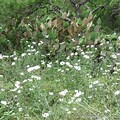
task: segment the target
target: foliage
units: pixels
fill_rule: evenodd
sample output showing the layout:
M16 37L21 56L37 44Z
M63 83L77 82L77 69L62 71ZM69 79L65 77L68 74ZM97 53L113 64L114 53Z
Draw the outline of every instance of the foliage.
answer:
M114 0L104 1L105 0L99 1L92 1L86 2L86 6L82 3L85 1L81 2L80 2L80 10L77 10L77 8L75 8L75 5L79 4L79 2L70 0L72 1L64 0L65 1L61 2L58 0L53 1L27 0L23 1L11 0L4 0L6 1L1 1L1 19L0 23L1 23L0 33L1 35L0 40L0 44L1 44L0 48L2 51L19 48L19 49L24 48L24 44L26 40L33 41L39 41L42 39L47 45L49 42L49 46L55 46L53 42L56 41L59 43L68 41L72 44L78 45L78 43L82 44L82 43L86 44L86 40L87 42L89 41L94 42L94 41L100 34L100 29L102 26L102 29L111 31L109 27L112 27L114 29L118 30L117 26L119 26L119 15L115 16L116 20L112 17L114 16L104 18L106 17L104 16L110 16L111 12L113 6L116 5ZM81 41L81 36L85 36L85 37L84 41L83 38ZM79 12L80 16L78 18L76 14ZM104 24L110 25L112 26L106 26ZM58 44L56 49L61 45L59 45ZM106 27L103 28L103 24ZM46 36L50 36L47 39ZM98 22L101 21L103 22ZM56 51L55 49L54 52Z

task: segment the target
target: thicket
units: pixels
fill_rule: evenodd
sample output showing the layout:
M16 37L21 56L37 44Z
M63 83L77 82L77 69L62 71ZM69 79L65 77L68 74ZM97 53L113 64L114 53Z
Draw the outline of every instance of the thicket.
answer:
M70 49L74 50L74 46L80 45L95 44L99 44L100 40L100 39L104 37L104 34L107 34L120 31L120 5L119 0L101 0L99 1L93 0L43 0L45 1L39 0L23 0L25 1L17 0L0 0L0 36L0 52L6 51L10 50L10 51L18 49L22 50L25 49L26 43L27 40L29 42L34 41L38 42L41 41L44 43L44 52L50 52L53 56L61 52L62 51L70 51Z

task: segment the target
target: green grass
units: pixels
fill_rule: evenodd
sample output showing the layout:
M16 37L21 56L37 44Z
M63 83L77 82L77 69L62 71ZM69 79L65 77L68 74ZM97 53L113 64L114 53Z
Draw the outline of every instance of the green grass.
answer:
M84 51L81 50L81 48L78 50L76 55L71 54L67 57L63 59L58 59L50 61L46 59L46 55L44 55L40 52L25 52L27 56L23 56L17 54L11 55L7 58L4 57L0 59L0 74L4 76L0 76L0 120L46 120L44 119L51 120L119 120L120 118L120 73L119 69L120 69L119 63L120 55L111 50L111 51L105 49L104 44L101 51L106 53L106 57L103 57L100 63L95 62L96 50L95 48L88 48ZM27 69L32 67L38 65L41 67L28 73ZM111 69L114 64L114 61L117 65L113 74L109 74ZM109 57L113 55L113 54L117 54L116 58L112 57ZM37 46L38 51L40 46Z

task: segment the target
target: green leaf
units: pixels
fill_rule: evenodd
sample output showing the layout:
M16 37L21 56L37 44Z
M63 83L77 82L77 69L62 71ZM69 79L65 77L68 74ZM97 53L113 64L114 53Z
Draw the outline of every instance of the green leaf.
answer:
M97 23L99 25L101 25L101 20L102 19L98 18Z
M98 33L96 32L91 32L90 35L91 40L94 40L98 37Z
M53 32L54 31L49 31L48 33L49 37L51 40L55 40L57 36L56 32L55 31Z
M80 38L79 40L79 44L83 44L85 42L83 38Z

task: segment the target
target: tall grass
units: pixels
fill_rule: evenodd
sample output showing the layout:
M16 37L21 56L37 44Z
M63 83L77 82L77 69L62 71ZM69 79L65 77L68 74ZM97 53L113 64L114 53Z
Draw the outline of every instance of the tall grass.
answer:
M81 46L77 46L76 52L72 52L68 55L61 58L60 55L57 60L56 58L51 60L47 59L50 54L43 54L40 49L42 48L42 44L38 44L34 42L33 44L29 45L24 53L19 53L14 51L13 54L5 55L1 54L0 57L0 93L0 120L55 120L119 120L120 118L120 76L119 78L120 72L120 55L118 51L114 51L114 47L112 43L101 44L100 62L97 61L97 52L98 48L94 46L88 45L84 51Z

